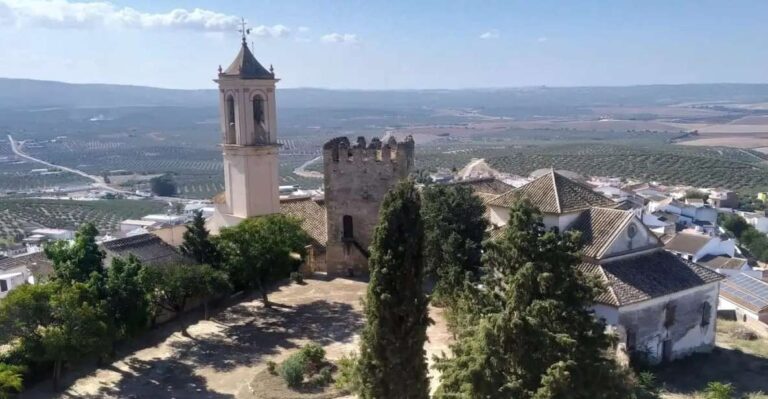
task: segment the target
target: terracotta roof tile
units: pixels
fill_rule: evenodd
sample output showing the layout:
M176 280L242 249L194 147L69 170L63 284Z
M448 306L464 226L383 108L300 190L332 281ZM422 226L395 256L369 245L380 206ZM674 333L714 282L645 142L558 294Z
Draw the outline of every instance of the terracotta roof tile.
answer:
M173 247L165 242L157 236L147 233L104 242L101 244L101 248L108 254L113 256L124 257L131 255L135 256L141 263L148 265L157 265L175 263L190 263L190 260L182 255Z
M615 239L631 221L636 219L632 212L607 208L599 208L595 207L584 211L574 222L568 229L582 232L582 254L587 257L594 259L601 259ZM641 225L639 220L636 222Z
M311 198L305 197L306 198L290 199L281 200L280 205L281 209L281 213L296 217L302 220L302 228L309 234L315 246L325 247L327 242L327 237L326 214L325 206L320 204Z
M446 183L448 185L455 185L470 186L478 194L487 194L496 195L503 194L515 188L493 177L489 177L487 178L481 178L464 180Z
M612 207L616 205L614 201L597 193L590 188L567 178L554 171L552 171L521 187L500 195L487 203L493 206L511 207L518 198L526 198L539 208L542 213L553 213L558 214L582 210L594 206Z
M733 258L729 256L725 255L706 255L698 260L697 263L704 266L708 267L711 269L733 269L731 270L739 269L744 266L747 262L747 260L742 258Z
M609 288L609 292L596 299L598 302L614 306L623 306L671 294L722 280L723 276L707 268L688 261L666 251L659 250L651 253L604 263L603 264L583 263L577 267L585 273L597 276Z
M665 249L676 252L687 254L694 254L700 250L705 245L715 238L710 236L701 234L679 233L672 237L665 245Z

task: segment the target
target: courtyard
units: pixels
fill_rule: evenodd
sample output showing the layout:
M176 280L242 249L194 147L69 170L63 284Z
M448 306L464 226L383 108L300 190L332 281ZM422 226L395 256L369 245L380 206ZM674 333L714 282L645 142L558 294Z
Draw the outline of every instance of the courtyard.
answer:
M304 285L286 284L275 289L269 296L274 308L265 309L255 295L213 313L209 320L200 320L198 311L149 332L141 339L120 351L116 360L104 367L94 368L95 360L65 373L62 386L67 388L56 395L51 389L50 381L44 381L32 387L24 394L24 398L155 398L162 399L194 397L199 398L235 398L248 392L251 379L271 360L279 362L308 341L324 345L329 359L336 359L357 349L359 332L364 322L361 300L366 288L366 282L346 279L320 280L308 279ZM447 350L450 337L439 309L430 308L430 316L435 322L428 331L430 341L426 346L428 358Z

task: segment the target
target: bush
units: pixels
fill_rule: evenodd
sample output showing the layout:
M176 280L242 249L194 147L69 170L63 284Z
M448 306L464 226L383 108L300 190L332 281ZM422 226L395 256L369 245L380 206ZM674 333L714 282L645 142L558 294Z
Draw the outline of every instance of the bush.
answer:
M277 375L277 365L273 360L272 362L271 360L267 362L267 369L269 373L273 375Z
M318 374L315 375L309 382L310 385L318 387L323 387L329 385L333 380L333 371L331 367L326 366L321 369Z
M360 387L360 379L357 366L358 362L358 358L355 353L351 353L350 355L344 356L337 361L338 371L337 377L334 385L339 389L354 393L358 392Z
M719 382L709 382L704 392L705 399L732 399L734 394L734 389L731 383L726 384Z
M320 366L323 362L325 358L325 350L319 345L315 343L311 343L306 345L301 349L299 353L303 358L308 367L312 368L313 366L316 367Z
M283 362L280 369L280 374L288 386L294 388L299 387L303 382L306 365L305 359L301 353L295 353Z
M303 274L300 272L292 272L290 275L290 280L297 284L304 284Z

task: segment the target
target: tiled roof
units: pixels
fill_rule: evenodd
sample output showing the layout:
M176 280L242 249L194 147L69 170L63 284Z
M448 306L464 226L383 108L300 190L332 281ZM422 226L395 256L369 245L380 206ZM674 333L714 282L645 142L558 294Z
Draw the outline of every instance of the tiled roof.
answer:
M710 236L701 234L680 233L675 235L672 239L666 242L665 249L676 252L687 254L694 254L700 250L700 249L714 238Z
M759 279L741 273L725 278L721 285L720 295L726 299L746 308L756 313L760 313L768 310L768 283Z
M550 172L521 187L500 195L487 203L493 206L511 207L518 198L526 198L543 213L553 213L557 214L571 212L586 209L593 206L602 206L607 207L616 206L614 201L597 193L590 188L567 178L554 171Z
M729 256L725 255L706 255L698 260L697 263L704 266L708 267L711 269L733 269L731 270L739 269L747 263L747 259L737 258L733 258Z
M475 193L480 194L492 194L496 195L503 194L515 188L493 177L485 178L470 179L446 183L449 185L460 185L472 187Z
M274 79L274 75L262 66L256 59L248 47L245 41L243 40L240 51L232 63L221 75L238 77L242 79Z
M123 257L131 255L135 256L139 261L146 265L155 265L175 263L187 263L191 261L183 256L174 248L155 235L147 233L104 242L101 245L102 249L109 255Z
M25 267L38 279L50 276L53 272L53 263L47 258L43 252L38 252L30 254L0 259L0 271L7 271L21 267Z
M723 276L707 268L688 261L666 251L660 250L650 253L604 263L603 264L583 263L578 266L584 273L594 275L604 283L607 289L605 293L596 299L597 302L614 306L623 306L671 294L722 280Z
M311 198L305 197L306 198L289 199L281 200L280 205L281 209L281 213L296 217L302 220L302 228L308 233L312 240L314 245L325 247L327 242L326 211L324 206L319 204Z
M632 220L636 220L633 212L607 208L599 208L595 207L582 212L568 229L582 232L582 254L587 257L594 259L601 259L605 253L616 238ZM636 224L643 226L638 219Z

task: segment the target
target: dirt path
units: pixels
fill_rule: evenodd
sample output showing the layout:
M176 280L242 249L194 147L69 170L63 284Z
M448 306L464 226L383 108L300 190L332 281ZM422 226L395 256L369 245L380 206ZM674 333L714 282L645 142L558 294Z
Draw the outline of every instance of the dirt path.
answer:
M363 282L339 279L329 281L307 280L307 285L288 285L280 288L269 296L276 305L274 310L265 310L257 299L249 299L223 310L210 319L192 322L183 333L180 323L172 323L148 334L145 345L134 351L130 351L108 366L94 370L72 370L62 385L70 387L58 396L51 391L49 381L39 384L23 394L25 399L62 398L232 398L251 381L254 375L265 367L268 360L280 361L303 344L312 341L324 345L329 359L336 359L357 349L359 331L364 322L360 300L367 285ZM426 346L428 358L447 350L449 336L440 309L430 309L435 324L428 329L430 341Z

